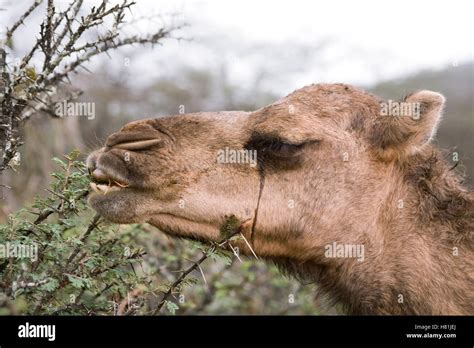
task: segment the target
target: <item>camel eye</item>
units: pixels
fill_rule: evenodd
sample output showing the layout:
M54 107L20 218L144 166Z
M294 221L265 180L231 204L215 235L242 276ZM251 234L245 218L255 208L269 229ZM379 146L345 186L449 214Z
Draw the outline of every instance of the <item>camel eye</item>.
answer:
M290 143L284 140L277 138L255 137L248 142L246 147L250 149L256 149L260 157L280 159L286 159L296 157L300 154L303 149L308 143L308 142L297 144Z

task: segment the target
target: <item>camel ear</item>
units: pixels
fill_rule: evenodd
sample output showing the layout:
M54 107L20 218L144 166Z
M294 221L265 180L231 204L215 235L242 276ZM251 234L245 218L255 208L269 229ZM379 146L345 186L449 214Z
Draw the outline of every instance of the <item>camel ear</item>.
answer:
M445 99L443 95L431 91L423 90L411 94L402 101L395 102L391 101L381 103L380 108L380 113L374 122L370 130L369 141L380 158L387 160L392 160L410 156L416 153L424 146L429 143L436 133L445 103Z

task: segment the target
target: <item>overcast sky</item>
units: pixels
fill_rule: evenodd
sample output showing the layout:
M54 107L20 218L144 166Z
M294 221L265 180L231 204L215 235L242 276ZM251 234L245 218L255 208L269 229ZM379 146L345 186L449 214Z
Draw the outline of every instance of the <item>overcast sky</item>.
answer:
M338 0L334 1L272 0L138 0L133 16L161 13L180 12L179 20L190 25L181 33L194 41L177 43L172 42L154 51L144 53L143 58L147 63L136 64L137 74L142 69L147 77L160 73L160 69L149 69L158 65L181 64L202 67L213 63L212 56L226 55L230 66L231 78L244 82L254 72L253 67L256 57L268 63L270 67L286 54L285 64L291 64L291 54L296 44L309 47L309 58L303 61L295 61L292 73L284 76L286 80L282 88L289 90L305 84L316 82L342 82L367 85L382 80L410 74L421 69L438 68L474 60L474 48L472 39L474 6L472 1L432 1L426 0L408 1ZM8 22L5 13L12 13L28 6L32 1L0 0L5 11L1 12L2 24ZM331 43L323 52L315 51L320 57L311 56L311 48L318 46L322 41ZM268 46L273 47L273 55L258 52L258 48ZM142 31L158 26L155 21L138 28ZM274 74L278 74L290 67L276 64ZM317 62L318 58L326 63ZM241 46L248 50L242 51Z
M174 1L165 1L167 7L184 12L184 18L199 19L199 23L220 32L230 33L244 42L281 43L283 50L285 42L294 41L311 44L326 39L334 40L336 44L332 53L336 58L341 51L347 55L347 59L340 60L325 77L330 80L371 81L377 78L386 78L404 74L424 68L436 68L446 65L474 59L474 49L472 37L474 30L474 1L432 1L428 0L408 1L338 0L334 1L274 0L270 1L260 0ZM377 65L377 71L371 71L371 64ZM363 56L362 62L356 57Z

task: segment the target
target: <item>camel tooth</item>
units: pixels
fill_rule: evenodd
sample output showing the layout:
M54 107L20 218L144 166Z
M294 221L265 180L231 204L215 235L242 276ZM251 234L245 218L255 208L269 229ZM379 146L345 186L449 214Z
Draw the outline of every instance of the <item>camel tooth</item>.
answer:
M104 192L107 193L108 187L107 185L102 184L98 184L97 187L98 188L100 192Z
M96 192L99 191L99 190L96 183L92 182L90 184L91 189Z
M118 182L114 180L114 184L115 184L120 187L123 188L125 188L129 186L129 184L123 184Z

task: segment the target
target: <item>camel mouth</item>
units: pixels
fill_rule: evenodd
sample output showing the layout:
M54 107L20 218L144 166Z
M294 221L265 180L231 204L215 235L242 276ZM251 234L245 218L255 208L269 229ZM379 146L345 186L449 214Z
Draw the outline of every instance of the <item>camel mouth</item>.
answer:
M106 171L102 169L96 169L90 173L91 177L91 181L90 186L93 192L98 193L106 194L110 192L119 191L129 187L131 185L127 181L122 178L118 178L117 176L110 172Z

